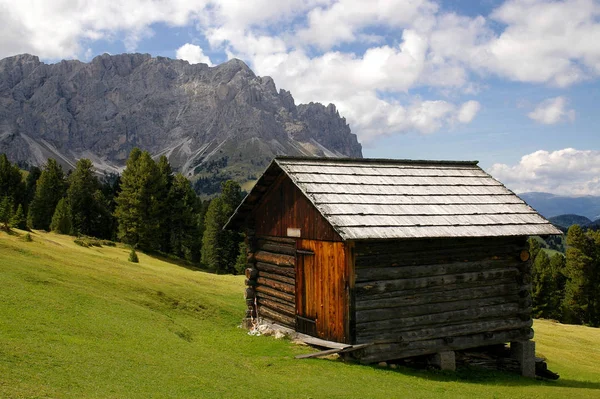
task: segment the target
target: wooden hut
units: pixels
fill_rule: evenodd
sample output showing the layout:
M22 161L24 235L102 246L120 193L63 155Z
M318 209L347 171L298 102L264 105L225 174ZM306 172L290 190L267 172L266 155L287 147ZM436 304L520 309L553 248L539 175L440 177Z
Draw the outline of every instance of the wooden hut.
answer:
M273 161L228 222L227 228L245 229L248 243L247 317L260 317L323 339L348 344L372 344L361 351L360 360L367 363L431 354L453 355L455 350L511 342L530 372L533 362L530 286L531 275L527 239L529 235L562 234L558 230L518 197L472 162L278 157Z

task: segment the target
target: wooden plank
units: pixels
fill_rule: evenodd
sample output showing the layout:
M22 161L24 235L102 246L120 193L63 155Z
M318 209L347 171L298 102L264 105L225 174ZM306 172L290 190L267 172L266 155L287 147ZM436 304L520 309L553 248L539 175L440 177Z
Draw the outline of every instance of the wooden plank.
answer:
M295 296L269 287L259 285L255 287L255 291L281 299L293 304L295 301Z
M413 266L381 267L363 268L356 271L356 281L359 283L382 280L389 280L407 278L415 278L472 272L476 272L499 268L514 267L516 262L513 259L509 260L503 259L484 260L471 262L455 262Z
M532 320L523 321L517 317L500 319L482 320L458 324L442 326L436 326L432 328L418 328L411 331L407 331L403 329L379 331L357 332L357 343L363 343L384 340L390 340L411 342L436 338L453 337L472 334L483 333L491 333L496 331L511 330L515 330L532 327Z
M478 249L485 251L485 249L518 248L527 248L527 242L526 237L518 236L520 237L470 238L431 238L415 240L389 240L367 241L356 241L356 254L358 257L371 254L379 254L391 251L399 253L417 253L421 252L429 253L433 251L445 250L450 251L456 250L463 251L467 248Z
M291 247L295 248L296 243L296 239L294 238L283 237L273 236L262 236L258 238L258 241L260 245L272 243L291 246Z
M361 344L357 345L347 345L346 347L330 349L313 353L298 355L294 357L297 359L313 358L326 356L334 354L343 353L347 353L356 351L367 347L372 344Z
M274 309L272 309L264 305L261 305L258 310L258 317L262 317L287 326L294 328L295 326L295 318L286 315L281 313Z
M295 294L295 289L294 285L289 284L259 276L257 279L258 286L264 286L286 293L291 294Z
M258 303L259 306L265 306L278 312L282 314L294 318L296 313L295 308L293 305L283 303L269 299L265 298L260 298L259 296Z
M364 315L371 314L375 315L380 310L384 311L389 308L408 307L418 307L423 305L460 302L467 301L479 300L487 298L504 297L515 297L521 289L529 289L529 286L519 286L515 281L509 281L507 284L501 284L495 283L489 286L467 287L458 287L457 289L431 290L418 290L398 291L396 296L371 299L362 299L356 301L356 308L357 314L362 311ZM373 310L373 314L366 311ZM451 309L454 305L448 305Z
M450 284L488 281L492 281L509 278L515 278L519 273L518 269L514 268L501 268L477 272L446 275L418 278L411 278L361 283L356 283L356 289L357 293L366 292L377 292L379 293L411 289L428 288L439 286L445 286Z
M471 299L443 302L426 302L418 305L408 304L404 306L394 307L387 307L364 310L357 310L356 315L356 324L369 323L377 321L391 320L415 316L419 316L444 313L455 311L472 309L511 303L523 310L529 306L523 306L516 300L516 289L513 296L495 296L484 298L479 298L476 300ZM378 301L379 305L387 300ZM422 295L427 299L428 295Z
M268 273L268 272L263 271L259 271L258 276L258 277L262 277L273 280L279 281L287 284L294 285L295 285L295 278L283 276L279 274Z
M422 288L384 292L380 292L371 290L355 290L357 301L368 300L388 299L414 295L415 296L421 295L426 291L439 293L439 292L459 290L459 289L492 287L498 285L514 284L516 281L514 277L493 280L466 282L459 282L440 286L428 287L426 290Z
M487 333L474 334L456 337L451 341L441 338L412 342L382 343L376 343L364 349L363 355L360 359L361 363L367 364L416 356L427 355L452 350L459 350L483 346L499 344L517 340L527 340L533 338L533 330L529 329L516 329L512 330L495 332L493 334Z
M286 299L281 298L273 296L274 295L263 293L265 292L256 291L256 296L257 298L272 301L295 308L295 303ZM284 294L287 295L289 294Z
M260 250L273 253L282 254L291 256L295 256L295 250L296 252L295 246L287 245L282 245L278 243L271 243L267 242L260 245Z
M293 267L295 264L295 257L293 256L274 253L260 250L262 251L257 251L254 255L254 259L258 262L271 264L279 266L284 266Z
M341 349L345 348L349 346L349 344L342 343L331 341L326 340L315 337L309 336L305 336L299 339L309 345L333 349Z
M444 326L450 323L465 323L482 319L509 317L513 317L524 312L530 313L531 309L523 309L516 303L505 302L497 305L480 307L469 307L458 310L452 311L441 312L436 309L436 305L431 306L429 311L420 316L404 317L404 315L399 314L392 318L387 318L383 320L357 322L356 329L357 333L379 331L406 331L409 329L428 327L437 325Z
M335 348L333 349L329 349L317 352L305 354L303 354L295 356L296 359L300 359L313 358L326 356L339 353L343 351L344 348Z
M266 263L258 262L254 265L259 272L265 272L293 278L295 277L295 269L290 267L286 267L273 265Z

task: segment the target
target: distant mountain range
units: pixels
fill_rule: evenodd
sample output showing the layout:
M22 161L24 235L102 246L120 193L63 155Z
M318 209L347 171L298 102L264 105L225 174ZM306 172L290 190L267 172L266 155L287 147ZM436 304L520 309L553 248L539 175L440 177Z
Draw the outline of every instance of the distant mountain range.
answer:
M551 216L548 220L556 226L562 227L568 229L571 225L576 224L582 226L586 226L593 222L589 219L583 216L570 214L561 215L552 217Z
M214 67L144 54L101 55L88 62L64 61L54 64L44 64L36 56L25 54L0 60L0 153L6 153L11 161L39 165L51 156L70 169L80 157L90 158L100 171L117 172L122 169L131 149L138 146L156 156L165 155L175 169L194 179L233 178L241 182L255 179L275 155L336 156L362 157L361 145L333 104L296 104L290 92L277 89L272 78L258 76L242 61L235 59Z
M586 196L576 197L560 196L548 193L540 192L527 192L518 195L537 211L548 219L560 215L566 215L565 219L568 219L568 216L576 215L586 217L590 222L600 218L600 196Z

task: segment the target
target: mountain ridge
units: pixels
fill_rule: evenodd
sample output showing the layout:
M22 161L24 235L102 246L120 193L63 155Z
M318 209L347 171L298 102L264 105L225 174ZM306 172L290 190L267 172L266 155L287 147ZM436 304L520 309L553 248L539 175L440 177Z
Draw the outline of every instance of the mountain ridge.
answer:
M335 156L362 157L361 145L333 104L325 105L314 103L296 105L291 93L282 89L278 91L272 78L258 76L241 60L233 59L214 67L145 54L101 55L86 63L77 60L46 64L33 55L23 54L0 60L0 152L6 152L12 161L40 165L51 156L70 169L79 158L89 158L101 172L120 172L131 149L137 147L147 150L155 157L165 154L174 168L189 177L211 175L206 170L216 163L223 166L218 172L239 181L251 180L275 155Z
M593 221L600 218L600 196L576 196L572 197L543 192L528 192L517 194L524 200L538 212L547 218L564 215L577 215L585 217Z

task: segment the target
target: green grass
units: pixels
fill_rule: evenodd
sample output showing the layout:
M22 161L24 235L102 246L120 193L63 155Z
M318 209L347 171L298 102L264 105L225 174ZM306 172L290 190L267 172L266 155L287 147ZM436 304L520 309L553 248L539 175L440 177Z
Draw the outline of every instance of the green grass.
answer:
M0 398L9 398L335 398L413 397L418 398L458 397L487 398L545 398L600 397L600 330L541 321L535 323L538 353L547 357L550 369L561 374L561 379L555 382L529 380L508 373L465 370L456 373L402 369L392 370L320 359L296 360L293 356L311 349L269 337L252 337L238 327L244 311L243 277L219 276L176 265L138 253L140 263L128 262L129 249L122 247L82 247L73 243L73 238L49 233L33 232L33 242L24 242L22 233L12 235L0 234Z

